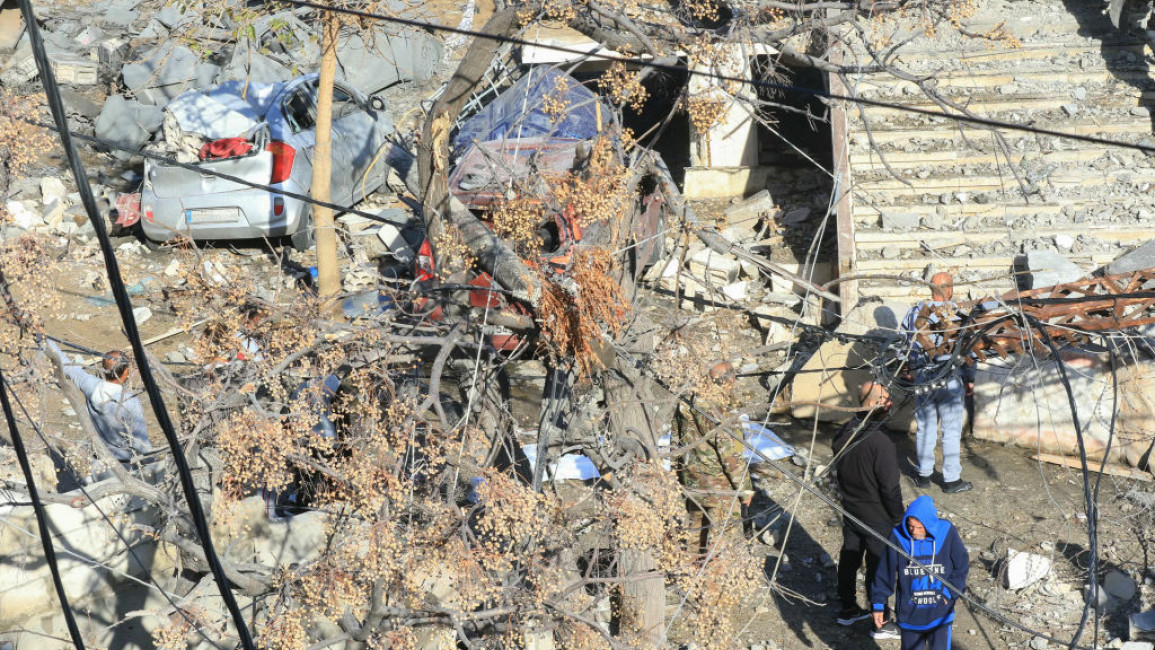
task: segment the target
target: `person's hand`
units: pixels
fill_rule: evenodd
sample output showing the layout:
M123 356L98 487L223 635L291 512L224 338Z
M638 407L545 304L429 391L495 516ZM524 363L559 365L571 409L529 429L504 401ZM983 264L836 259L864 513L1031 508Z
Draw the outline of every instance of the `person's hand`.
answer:
M885 612L881 611L874 611L873 614L874 625L875 629L881 628L885 623Z
M965 394L968 396L974 396L974 382L967 382L966 385Z

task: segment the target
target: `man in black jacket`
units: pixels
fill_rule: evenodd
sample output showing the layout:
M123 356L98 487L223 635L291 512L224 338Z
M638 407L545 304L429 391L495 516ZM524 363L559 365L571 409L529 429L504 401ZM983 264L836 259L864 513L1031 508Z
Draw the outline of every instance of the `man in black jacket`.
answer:
M848 513L885 538L893 527L901 521L904 509L900 483L901 476L894 444L880 428L892 404L888 390L873 382L862 385L860 398L863 409L840 429L832 443L842 503ZM842 608L838 618L838 624L848 625L871 616L871 612L859 606L856 593L856 576L865 559L868 596L886 545L878 538L849 520L843 520L843 542L838 565L837 587ZM899 633L892 622L873 629L872 636L876 639L899 638Z

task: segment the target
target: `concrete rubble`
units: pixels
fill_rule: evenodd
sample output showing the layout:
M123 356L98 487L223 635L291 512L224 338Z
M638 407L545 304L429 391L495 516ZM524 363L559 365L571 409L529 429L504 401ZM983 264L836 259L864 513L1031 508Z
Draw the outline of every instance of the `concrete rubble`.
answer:
M1004 570L1004 585L1007 589L1016 590L1025 588L1047 577L1051 571L1051 560L1045 556L1008 549Z

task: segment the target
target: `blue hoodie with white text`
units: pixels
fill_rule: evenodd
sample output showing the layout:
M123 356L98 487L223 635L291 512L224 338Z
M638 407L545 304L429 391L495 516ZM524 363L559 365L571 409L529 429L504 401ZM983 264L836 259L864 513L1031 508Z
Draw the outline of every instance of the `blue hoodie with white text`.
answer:
M924 630L953 622L955 601L961 594L946 587L943 580L964 591L969 568L969 557L956 528L950 522L938 517L933 498L924 495L914 500L907 509L900 524L892 529L889 541L903 550L906 556L889 547L881 559L871 592L873 611L883 611L885 601L897 590L895 606L897 623L903 629ZM912 517L920 521L928 532L923 540L912 539L906 523ZM912 562L906 555L913 556L919 563Z

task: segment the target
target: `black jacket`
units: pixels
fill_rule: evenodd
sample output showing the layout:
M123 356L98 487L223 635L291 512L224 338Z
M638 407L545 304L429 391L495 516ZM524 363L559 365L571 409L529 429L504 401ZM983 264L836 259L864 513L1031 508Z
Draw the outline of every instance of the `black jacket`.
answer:
M884 432L880 431L881 419L877 414L864 422L863 415L856 415L839 430L832 443L843 505L850 514L862 520L873 529L887 532L901 521L904 510L896 448Z

